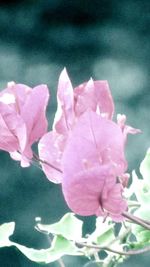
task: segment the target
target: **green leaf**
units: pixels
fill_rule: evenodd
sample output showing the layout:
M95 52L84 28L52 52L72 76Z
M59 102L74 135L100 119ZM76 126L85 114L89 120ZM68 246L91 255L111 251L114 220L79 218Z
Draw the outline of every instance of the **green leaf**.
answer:
M10 246L11 244L10 240L9 239L9 235L10 237L13 233L15 228L15 223L13 222L8 222L10 223L5 223L1 225L0 226L0 247Z
M150 147L147 151L146 155L144 159L141 163L140 167L140 171L142 175L144 180L148 183L150 183Z
M140 173L142 174L143 178L144 179L139 179L136 174L135 171L133 171L132 176L132 183L130 187L130 192L134 193L135 194L138 201L141 206L141 207L137 209L134 213L136 215L141 218L146 220L150 220L149 204L150 198L150 150L149 148L144 159L141 163L140 168ZM150 231L141 226L135 224L133 225L132 226L132 232L135 236L139 244L150 243Z
M141 243L150 243L150 231L139 225L133 224L132 227L132 232L135 236L138 242ZM146 220L150 220L150 214L149 209L146 209L140 208L133 214L141 218Z
M87 263L82 267L104 267L104 266L102 262L99 263L93 262L92 261Z
M31 248L29 248L27 247L14 242L12 242L11 245L14 246L23 253L26 257L32 261L39 263L46 263L48 256L49 249L42 249L38 250ZM53 261L57 260L57 256L56 259L53 257L52 260Z
M47 225L42 224L38 223L37 225L40 230L42 231L46 231L47 233L51 233L56 235L60 235L69 240L79 240L82 236L82 228L83 222L75 217L73 213L66 213L59 222L53 224Z
M26 257L35 262L40 263L48 263L53 262L65 255L83 255L83 254L74 244L63 237L62 236L58 236L53 239L51 247L47 249L36 250L36 249L26 247L21 245L14 242L10 243L19 249Z
M59 235L55 237L54 238L51 244L51 248L38 250L21 245L15 242L9 240L9 237L13 234L15 227L15 223L13 222L9 222L11 223L5 223L0 226L0 247L9 246L14 246L22 252L26 257L35 262L40 263L49 263L57 260L64 255L83 255L82 249L80 249L74 245L74 243ZM76 221L73 218L74 222ZM74 229L71 230L74 231Z
M88 240L97 244L102 245L100 246L105 246L109 245L110 242L115 239L114 230L114 225L109 223L111 222L108 220L107 219L104 223L103 220L103 218L98 217L96 220L96 227L94 232L89 236Z
M143 206L149 206L150 194L150 182L149 184L143 179L139 179L134 170L132 173L132 183L129 189L130 191L130 197L133 194L135 194L136 198L140 205L141 204Z

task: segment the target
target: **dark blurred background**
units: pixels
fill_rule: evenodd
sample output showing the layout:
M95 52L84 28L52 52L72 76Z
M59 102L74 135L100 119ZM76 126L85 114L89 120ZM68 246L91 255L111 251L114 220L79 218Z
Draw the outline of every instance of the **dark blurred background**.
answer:
M141 129L143 134L129 137L127 148L127 158L129 162L129 172L134 168L138 169L139 163L143 158L146 150L150 144L150 97L148 80L150 63L149 59L150 49L150 2L146 0L124 0L120 1L114 0L42 0L10 1L2 0L0 4L0 89L5 88L8 81L14 81L32 86L42 83L48 84L51 92L51 99L48 111L49 122L51 123L56 107L56 93L58 77L62 69L66 66L74 86L88 80L91 76L95 79L108 80L115 100L117 113L125 113L128 118L128 124ZM35 217L40 216L44 223L52 223L61 218L68 209L63 199L60 186L50 183L41 171L34 166L23 170L17 162L11 160L8 154L0 151L0 205L1 209L0 222L16 221L14 240L30 247L43 248L48 246L45 237L34 229ZM39 265L29 261L19 252L14 248L2 248L0 252L0 267L38 267ZM129 259L121 266L149 267L150 255L146 254L142 256L136 256ZM66 267L81 267L88 261L83 258L64 257ZM93 231L94 218L85 218L85 231ZM46 266L59 267L58 263L53 263Z

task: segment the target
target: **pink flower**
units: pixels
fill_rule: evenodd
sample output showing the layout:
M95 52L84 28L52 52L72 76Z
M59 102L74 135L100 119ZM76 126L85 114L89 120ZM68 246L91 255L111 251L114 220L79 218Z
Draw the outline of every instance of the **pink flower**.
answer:
M74 90L65 68L61 74L59 79L57 95L57 104L58 102L57 110L55 116L53 127L58 133L63 134L67 133L74 125L78 117L80 117L85 111L90 109L104 117L110 118L111 119L113 115L114 109L113 99L112 98L107 81L93 81L91 78L89 81L77 86Z
M67 140L78 120L83 113L90 109L97 113L101 116L106 118L111 119L114 111L114 106L112 98L107 81L93 81L91 78L89 81L78 86L73 90L73 87L66 71L66 69L64 69L61 74L59 79L57 95L57 100L58 104L57 109L54 120L53 127L53 131L50 132L43 136L39 143L39 155L41 159L58 168L62 169L61 159L64 151ZM56 183L60 183L62 178L62 174L57 170L46 164L42 163L43 170L48 178L52 181Z
M87 111L80 117L69 138L62 157L62 168L63 172L62 185L63 193L66 201L71 210L77 214L86 216L89 215L94 215L111 216L115 221L119 221L123 219L121 215L127 208L127 203L122 197L123 186L117 181L117 177L123 175L127 167L127 165L124 154L124 137L120 128L117 124L106 118L103 118L92 111Z
M46 85L40 85L34 88L33 89L25 85L21 84L15 84L14 82L8 83L7 88L0 92L0 149L4 150L9 152L12 158L16 160L20 160L23 167L28 166L30 161L32 157L32 151L31 147L33 143L37 141L44 135L47 130L47 121L45 115L46 108L48 101L49 96L48 89Z
M57 98L58 105L53 124L53 129L42 137L39 143L39 156L42 161L42 168L49 180L56 183L62 183L62 188L65 199L68 205L72 211L80 215L90 215L105 216L109 215L113 220L118 221L124 220L122 214L127 208L127 204L122 195L124 186L127 186L129 175L126 173L127 165L124 154L124 148L128 133L134 134L140 131L124 124L127 117L123 115L118 116L118 123L112 121L114 106L112 98L107 81L94 81L91 79L87 82L77 86L74 90L69 78L65 69L64 69L60 76L58 85Z

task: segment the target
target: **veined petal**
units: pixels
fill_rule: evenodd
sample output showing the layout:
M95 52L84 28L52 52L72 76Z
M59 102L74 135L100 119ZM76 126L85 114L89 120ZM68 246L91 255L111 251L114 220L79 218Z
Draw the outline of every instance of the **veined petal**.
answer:
M17 160L20 159L22 166L27 166L32 158L32 154L31 145L44 135L43 134L47 131L47 120L45 114L48 101L49 95L48 89L46 85L42 85L38 86L33 89L23 84L17 84L13 82L9 82L7 88L0 92L0 127L1 131L0 138L0 148L9 152L10 152L12 157ZM17 155L18 151L22 156Z
M60 183L62 179L62 174L61 169L62 167L61 162L63 150L64 150L65 142L66 141L63 135L58 134L52 131L47 133L41 138L38 145L39 155L40 159L44 162L41 162L42 168L44 172L49 180L55 183Z
M86 111L79 119L69 137L63 155L62 162L63 174L62 185L64 196L69 207L75 212L81 215L89 215L98 214L103 216L108 214L110 215L116 216L116 220L121 218L121 214L125 207L126 202L122 199L120 187L116 186L117 180L117 176L123 174L127 166L124 154L124 138L120 127L115 123L108 119L102 117L91 111ZM110 206L111 202L107 202L111 195L114 205L119 204L119 208ZM117 194L115 197L112 193Z
M6 89L2 91L2 94L9 93L13 95L15 99L15 101L14 105L10 105L12 106L14 110L16 110L17 113L20 114L21 109L24 105L28 97L31 93L32 92L32 88L28 87L27 85L21 84L17 84L14 82L9 82Z
M103 207L115 221L119 221L118 222L123 220L123 216L121 215L126 209L127 211L127 204L126 200L122 198L122 193L123 189L121 184L117 183L118 184L115 184L109 192L108 195L107 199L103 198L102 203L103 201Z
M12 133L12 137L13 135L17 142L17 144L14 150L19 150L20 152L24 150L27 143L27 135L26 126L21 116L14 110L12 106L9 106L5 104L1 103L0 104L0 111L2 118L3 116L3 121L5 121L5 125L7 125L7 131ZM4 125L3 127L1 122L1 126L3 129Z
M70 136L65 149L63 156L63 171L66 172L68 177L71 177L72 173L83 170L88 169L96 165L112 164L112 165L116 171L116 175L121 175L126 170L127 166L124 154L124 138L121 130L119 126L115 123L110 120L103 118L95 113L91 111L86 111L79 119Z
M126 202L122 199L121 192L122 192L120 184L116 184L116 178L110 165L106 165L108 166L96 167L92 168L88 170L73 174L73 178L69 180L65 180L65 176L62 183L62 187L65 199L68 205L72 211L80 215L85 216L93 215L102 216L109 214L109 216L113 215L117 217L119 221L121 217L121 213L127 208Z
M106 177L102 174L102 170L99 168L92 168L92 169L79 172L75 173L72 173L72 177L70 177L71 179L66 178L66 174L64 173L62 184L63 193L66 201L71 210L76 213L83 216L94 215L99 208L100 205L99 200L100 195L103 189L104 184L105 180Z
M111 119L113 115L114 109L114 105L109 86L107 81L93 81L91 78L89 81L78 86L74 89L75 109L75 113L77 117L81 116L86 110L90 109L95 112L96 112L98 109L101 116L104 117Z
M61 134L65 134L71 129L74 119L74 113L73 106L74 101L73 88L71 82L67 73L66 69L64 69L61 74L59 79L57 95L57 104L58 102L57 110L55 116L53 125L53 129L57 131L57 132Z
M0 113L0 149L7 151L13 151L17 148L16 147L18 148L18 141L16 137L14 135L9 129L2 115Z
M48 105L49 94L48 89L46 85L39 85L32 89L32 91L28 96L25 103L24 104L22 108L21 106L21 116L23 119L26 125L28 137L28 143L31 144L36 141L41 137L44 135L47 130L47 120L45 115L46 109L47 103Z

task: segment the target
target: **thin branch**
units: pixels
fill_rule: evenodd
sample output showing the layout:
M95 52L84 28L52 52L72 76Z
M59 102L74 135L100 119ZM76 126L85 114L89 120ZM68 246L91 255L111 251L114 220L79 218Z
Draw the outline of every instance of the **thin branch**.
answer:
M63 258L61 258L57 260L60 266L61 267L66 267L62 259Z
M38 162L33 159L30 163L34 166L41 170L42 170L42 168L38 163Z
M89 248L93 248L97 250L105 250L116 254L128 256L133 255L142 254L142 253L150 251L150 246L145 247L140 249L134 250L123 251L117 250L114 249L106 246L100 246L92 244L88 244L80 242L76 242L77 245Z
M136 216L134 216L134 215L127 212L123 212L122 215L126 218L130 220L139 225L140 225L145 228L145 229L150 230L150 222L147 223L147 221L140 218Z
M112 245L118 241L122 242L126 237L127 240L128 235L131 231L131 228L129 227L127 228L126 228L124 232L123 232L119 235L113 240L109 243L109 246Z
M61 169L46 161L39 158L38 155L37 156L34 152L33 154L33 159L38 162L42 163L56 170L61 173L62 173L62 170Z
M98 250L96 251L103 250L107 251L120 255L129 256L133 255L142 254L146 252L150 251L150 246L147 246L143 248L139 249L125 251L121 250L116 250L110 247L105 246L101 246L92 244L88 244L83 242L79 242L77 241L74 243L78 246L80 246L90 248ZM110 245L114 245L112 244L116 242L115 241L119 239L120 240L122 239L129 233L130 229L129 227L120 237L118 235L118 238L113 240L110 244ZM44 231L39 229L38 225L36 225L36 229L41 232L42 232L48 236L48 232ZM59 260L60 267L65 267L64 263L63 262L61 258L61 263ZM131 214L127 214L128 217L132 217L132 215ZM140 219L139 218L137 219L136 217L136 222L138 219L138 223ZM50 236L49 239L50 241ZM141 224L141 221L140 222ZM143 227L143 224L142 225Z
M133 202L128 202L128 207L131 208L132 208L136 207L134 208L139 207L141 206L139 203L135 202L131 203Z
M143 248L135 250L130 250L126 251L122 250L123 251L119 250L116 250L110 247L108 247L111 246L116 243L115 242L120 240L120 241L124 239L129 233L131 229L129 228L127 228L125 232L122 233L122 234L112 241L110 243L109 246L100 246L99 245L83 243L84 242L76 242L76 244L81 246L90 248L94 249L93 248L99 251L99 250L103 250L107 251L120 255L128 256L132 255L141 254L145 252L150 251L150 246L147 246ZM137 224L137 220L141 223L140 219L139 218L137 219L136 217L136 222ZM129 216L127 217L130 217L130 214L128 214ZM142 225L143 227L143 224Z
M36 153L34 151L33 154L33 160L32 160L29 158L27 159L31 162L30 163L39 168L42 169L42 168L34 164L34 161L40 163L42 163L52 168L61 173L63 173L61 169L57 167L52 164L47 162L47 161L40 159ZM20 151L16 151L20 154L21 154Z

